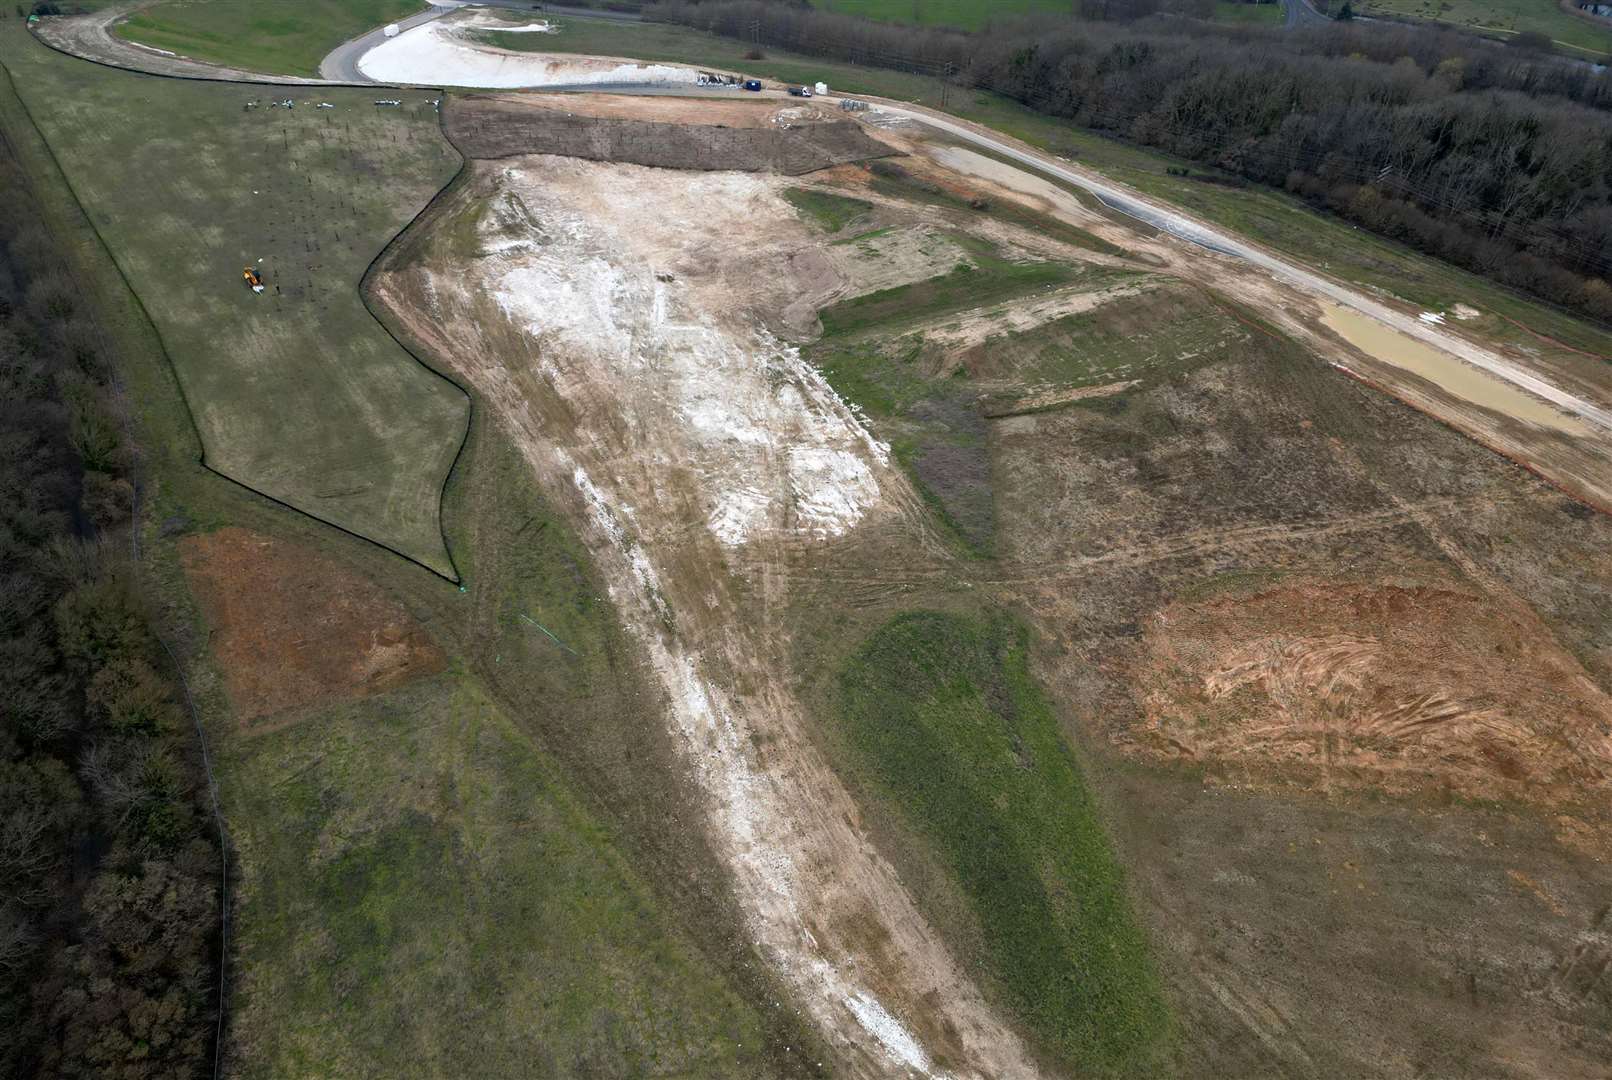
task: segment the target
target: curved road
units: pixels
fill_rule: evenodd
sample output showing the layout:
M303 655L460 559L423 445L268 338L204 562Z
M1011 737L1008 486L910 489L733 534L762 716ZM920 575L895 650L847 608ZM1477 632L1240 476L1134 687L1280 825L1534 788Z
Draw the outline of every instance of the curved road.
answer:
M1333 21L1330 16L1324 14L1312 6L1309 0L1281 0L1284 10L1284 29L1291 29L1326 25Z
M384 25L345 42L327 55L320 65L320 75L324 80L347 83L374 82L359 71L358 62L367 51L386 40ZM527 0L476 0L474 6L506 8L528 14L534 13L559 16L578 16L619 21L642 21L638 13L598 11L537 3ZM401 30L407 30L430 21L466 4L455 0L433 4L425 10L395 22Z

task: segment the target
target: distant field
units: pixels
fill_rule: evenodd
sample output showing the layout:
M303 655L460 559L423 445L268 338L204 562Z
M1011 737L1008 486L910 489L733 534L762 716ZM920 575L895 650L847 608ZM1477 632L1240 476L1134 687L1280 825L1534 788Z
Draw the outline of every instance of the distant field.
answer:
M1067 0L812 0L813 6L827 10L885 21L929 25L948 26L971 30L979 29L993 18L1039 14L1068 15L1074 6ZM1280 24L1282 17L1279 4L1244 4L1229 0L1221 0L1216 6L1214 20L1255 25Z
M422 367L374 321L359 298L359 283L371 259L454 174L460 163L439 132L430 94L409 94L402 108L377 109L370 92L333 90L298 97L294 110L269 109L266 89L139 76L73 60L31 42L19 27L4 34L4 60L71 183L163 337L199 427L209 467L307 513L380 543L447 575L454 572L440 532L440 489L464 434L469 401L454 386ZM261 297L245 288L241 268L259 266L268 284Z
M1235 0L1218 0L1215 7L1215 21L1219 22L1258 26L1280 26L1284 20L1281 4L1273 2L1257 3L1242 3Z
M1504 39L1522 31L1544 34L1573 55L1612 53L1612 25L1605 25L1565 12L1552 0L1361 0L1354 6L1357 12L1437 21L1468 29L1475 29Z
M897 803L915 831L932 843L972 904L988 953L984 964L1001 984L1042 1045L1085 1075L1144 1075L1169 1028L1167 1011L1142 933L1132 917L1121 874L1078 766L1064 742L1050 704L1027 670L1027 632L1012 620L922 612L900 615L873 634L844 667L839 676L839 718L846 739L876 785Z
M141 10L119 25L116 32L126 39L195 59L253 71L316 77L321 59L344 41L423 8L421 0L164 0Z
M1072 9L1068 0L813 0L813 6L837 12L887 21L977 29L994 17L1041 13L1066 14Z

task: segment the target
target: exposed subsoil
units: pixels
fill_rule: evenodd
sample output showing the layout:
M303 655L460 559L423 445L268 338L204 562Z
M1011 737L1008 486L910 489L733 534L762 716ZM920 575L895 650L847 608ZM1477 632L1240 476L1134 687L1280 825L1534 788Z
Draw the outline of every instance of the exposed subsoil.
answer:
M1169 757L1305 767L1317 784L1418 791L1442 787L1468 797L1521 799L1549 803L1602 798L1612 776L1612 701L1530 611L1503 606L1468 586L1295 582L1249 595L1173 601L1146 621L1138 658L1128 677L1142 710L1132 734L1139 751Z
M825 561L848 532L899 532L932 543L918 499L852 410L773 331L810 332L817 303L850 287L826 259L801 256L818 244L771 178L737 173L690 173L532 156L477 165L423 236L410 237L375 283L377 295L418 340L475 387L517 439L545 490L571 511L610 585L610 594L666 695L666 722L683 746L750 932L854 1075L1020 1076L1034 1073L1017 1038L984 1003L863 831L857 807L814 745L788 669L785 566Z
M184 571L210 628L209 643L236 715L248 731L273 727L277 716L300 707L382 692L446 667L446 656L414 619L370 581L309 548L234 526L183 538L179 544Z
M825 120L811 123L773 122L779 109L739 126L710 123L693 124L566 112L554 107L552 100L533 106L529 98L450 97L444 117L446 134L466 158L494 159L526 154L550 154L593 160L702 171L759 171L798 175L835 165L886 156L893 152L888 146L866 135L861 125L849 120Z

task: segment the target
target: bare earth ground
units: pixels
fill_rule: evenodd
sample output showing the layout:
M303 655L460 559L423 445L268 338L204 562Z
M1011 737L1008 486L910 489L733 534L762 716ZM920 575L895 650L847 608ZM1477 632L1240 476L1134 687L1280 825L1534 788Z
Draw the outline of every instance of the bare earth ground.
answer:
M382 692L445 668L446 657L415 620L371 582L313 550L237 527L228 527L215 532L185 537L180 544L186 576L214 632L209 645L219 663L235 713L251 731L272 727L275 714L303 706Z
M824 250L780 199L777 179L520 158L476 167L376 280L377 294L443 364L468 379L516 437L545 490L580 521L615 602L659 681L753 933L855 1074L1029 1075L1037 1070L923 917L814 742L791 660L797 614L853 611L863 619L975 587L1027 611L1042 632L1040 670L1068 710L1070 736L1090 749L1110 816L1176 994L1186 1075L1594 1077L1612 1061L1612 935L1605 788L1612 678L1612 525L1463 439L1328 372L1303 371L1321 390L1271 393L1284 371L1240 367L1268 331L1222 336L1216 361L1161 383L1129 378L1092 387L1028 386L991 361L1001 337L1135 300L1145 287L1075 288L928 326L946 370L995 377L1016 404L989 429L1002 558L961 565L884 447L787 344L814 334L816 307L942 270L923 242L946 216L875 195L854 167L817 173L900 219L894 240L860 253ZM1224 293L1333 364L1518 460L1587 502L1612 507L1612 457L1604 434L1511 413L1492 396L1416 374L1330 325L1314 298L1246 264L1135 229L1033 178L951 152L907 164L954 194L1021 201L1126 248L1129 257L1077 256L1055 240L980 219L972 230L1013 250L1153 273ZM215 625L281 625L272 641L220 635L222 666L248 674L231 694L261 717L285 707L252 666L289 640L316 696L356 694L442 663L418 626L355 583L331 579L337 602L293 591L285 608L243 614L241 580L283 593L296 552L263 552L249 535L196 540L186 565ZM91 24L67 20L79 52L161 73L200 74L190 62L127 46ZM676 123L676 105L588 104L600 116ZM1607 402L1593 365L1568 364L1573 392ZM1460 328L1458 348L1493 349Z
M444 132L465 157L491 159L523 154L546 154L674 168L710 170L766 171L797 175L841 164L887 155L890 148L864 134L863 128L854 121L824 117L809 123L797 117L801 110L782 108L746 117L750 122L732 126L721 123L676 123L619 116L600 116L554 108L533 108L508 97L501 99L449 99L444 118Z
M855 527L922 532L916 498L856 417L754 314L789 310L841 284L823 265L804 276L796 254L810 239L773 179L727 173L691 174L532 157L481 165L437 216L437 228L400 250L399 263L375 281L378 295L417 337L472 384L514 431L545 488L581 520L622 615L637 636L668 697L668 720L682 737L752 932L857 1075L955 1066L966 1075L1024 1075L1030 1071L1017 1039L982 1002L857 826L858 810L806 735L804 714L788 690L780 583L737 566L780 564L789 550L825 543ZM745 260L709 257L738 243Z
M1465 797L1553 800L1602 799L1612 771L1612 702L1528 608L1496 607L1491 597L1462 586L1294 581L1246 596L1175 601L1155 614L1143 631L1142 660L1128 677L1144 714L1135 737L1158 753L1196 759L1249 759L1312 766L1321 787L1366 783L1386 789L1420 788L1431 773Z
M668 723L683 741L752 932L853 1071L1026 1075L1036 1070L921 916L816 745L795 688L801 621L864 620L975 587L1029 612L1042 633L1041 671L1070 712L1070 735L1088 746L1183 1019L1182 1071L1226 1075L1591 1075L1608 1059L1606 957L1604 785L1609 731L1608 524L1472 443L1346 378L1323 362L1370 363L1322 326L1315 302L1239 262L1127 228L1075 201L905 158L913 174L959 196L1021 200L1126 249L1123 257L1076 251L1056 238L975 216L965 227L1008 251L1136 274L947 316L926 327L926 376L965 376L1018 405L989 429L1000 559L961 564L881 445L784 342L815 335L817 307L944 272L954 262L935 240L962 224L952 213L872 191L866 170L844 165L810 178L870 203L868 243L826 244L779 197L782 180L531 157L481 164L398 248L375 284L379 299L444 363L472 383L517 437L544 489L573 512L668 699ZM1138 343L1161 303L1206 326L1197 344L1086 387L1035 383L1038 358L1006 343L1060 319L1092 316ZM1396 393L1529 455L1563 484L1600 482L1590 441L1460 401L1391 371ZM1323 361L1283 343L1249 309L1287 331ZM1515 809L1466 809L1470 797L1506 799Z

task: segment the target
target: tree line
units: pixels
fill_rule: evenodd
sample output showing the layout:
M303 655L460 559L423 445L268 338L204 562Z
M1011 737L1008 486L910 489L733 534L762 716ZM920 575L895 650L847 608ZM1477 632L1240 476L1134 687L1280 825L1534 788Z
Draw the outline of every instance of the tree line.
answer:
M1294 193L1367 228L1602 321L1612 317L1612 73L1591 65L1430 28L1351 23L1290 32L1220 27L1164 14L1131 20L998 20L979 33L903 27L763 0L665 0L647 9L655 18L802 53L932 75L960 85L992 90L1047 114Z
M217 1003L220 854L195 753L194 730L142 601L128 552L134 500L133 461L114 393L111 347L85 304L62 252L42 224L23 172L0 135L0 368L0 1076L186 1078L205 1073L212 1059Z

